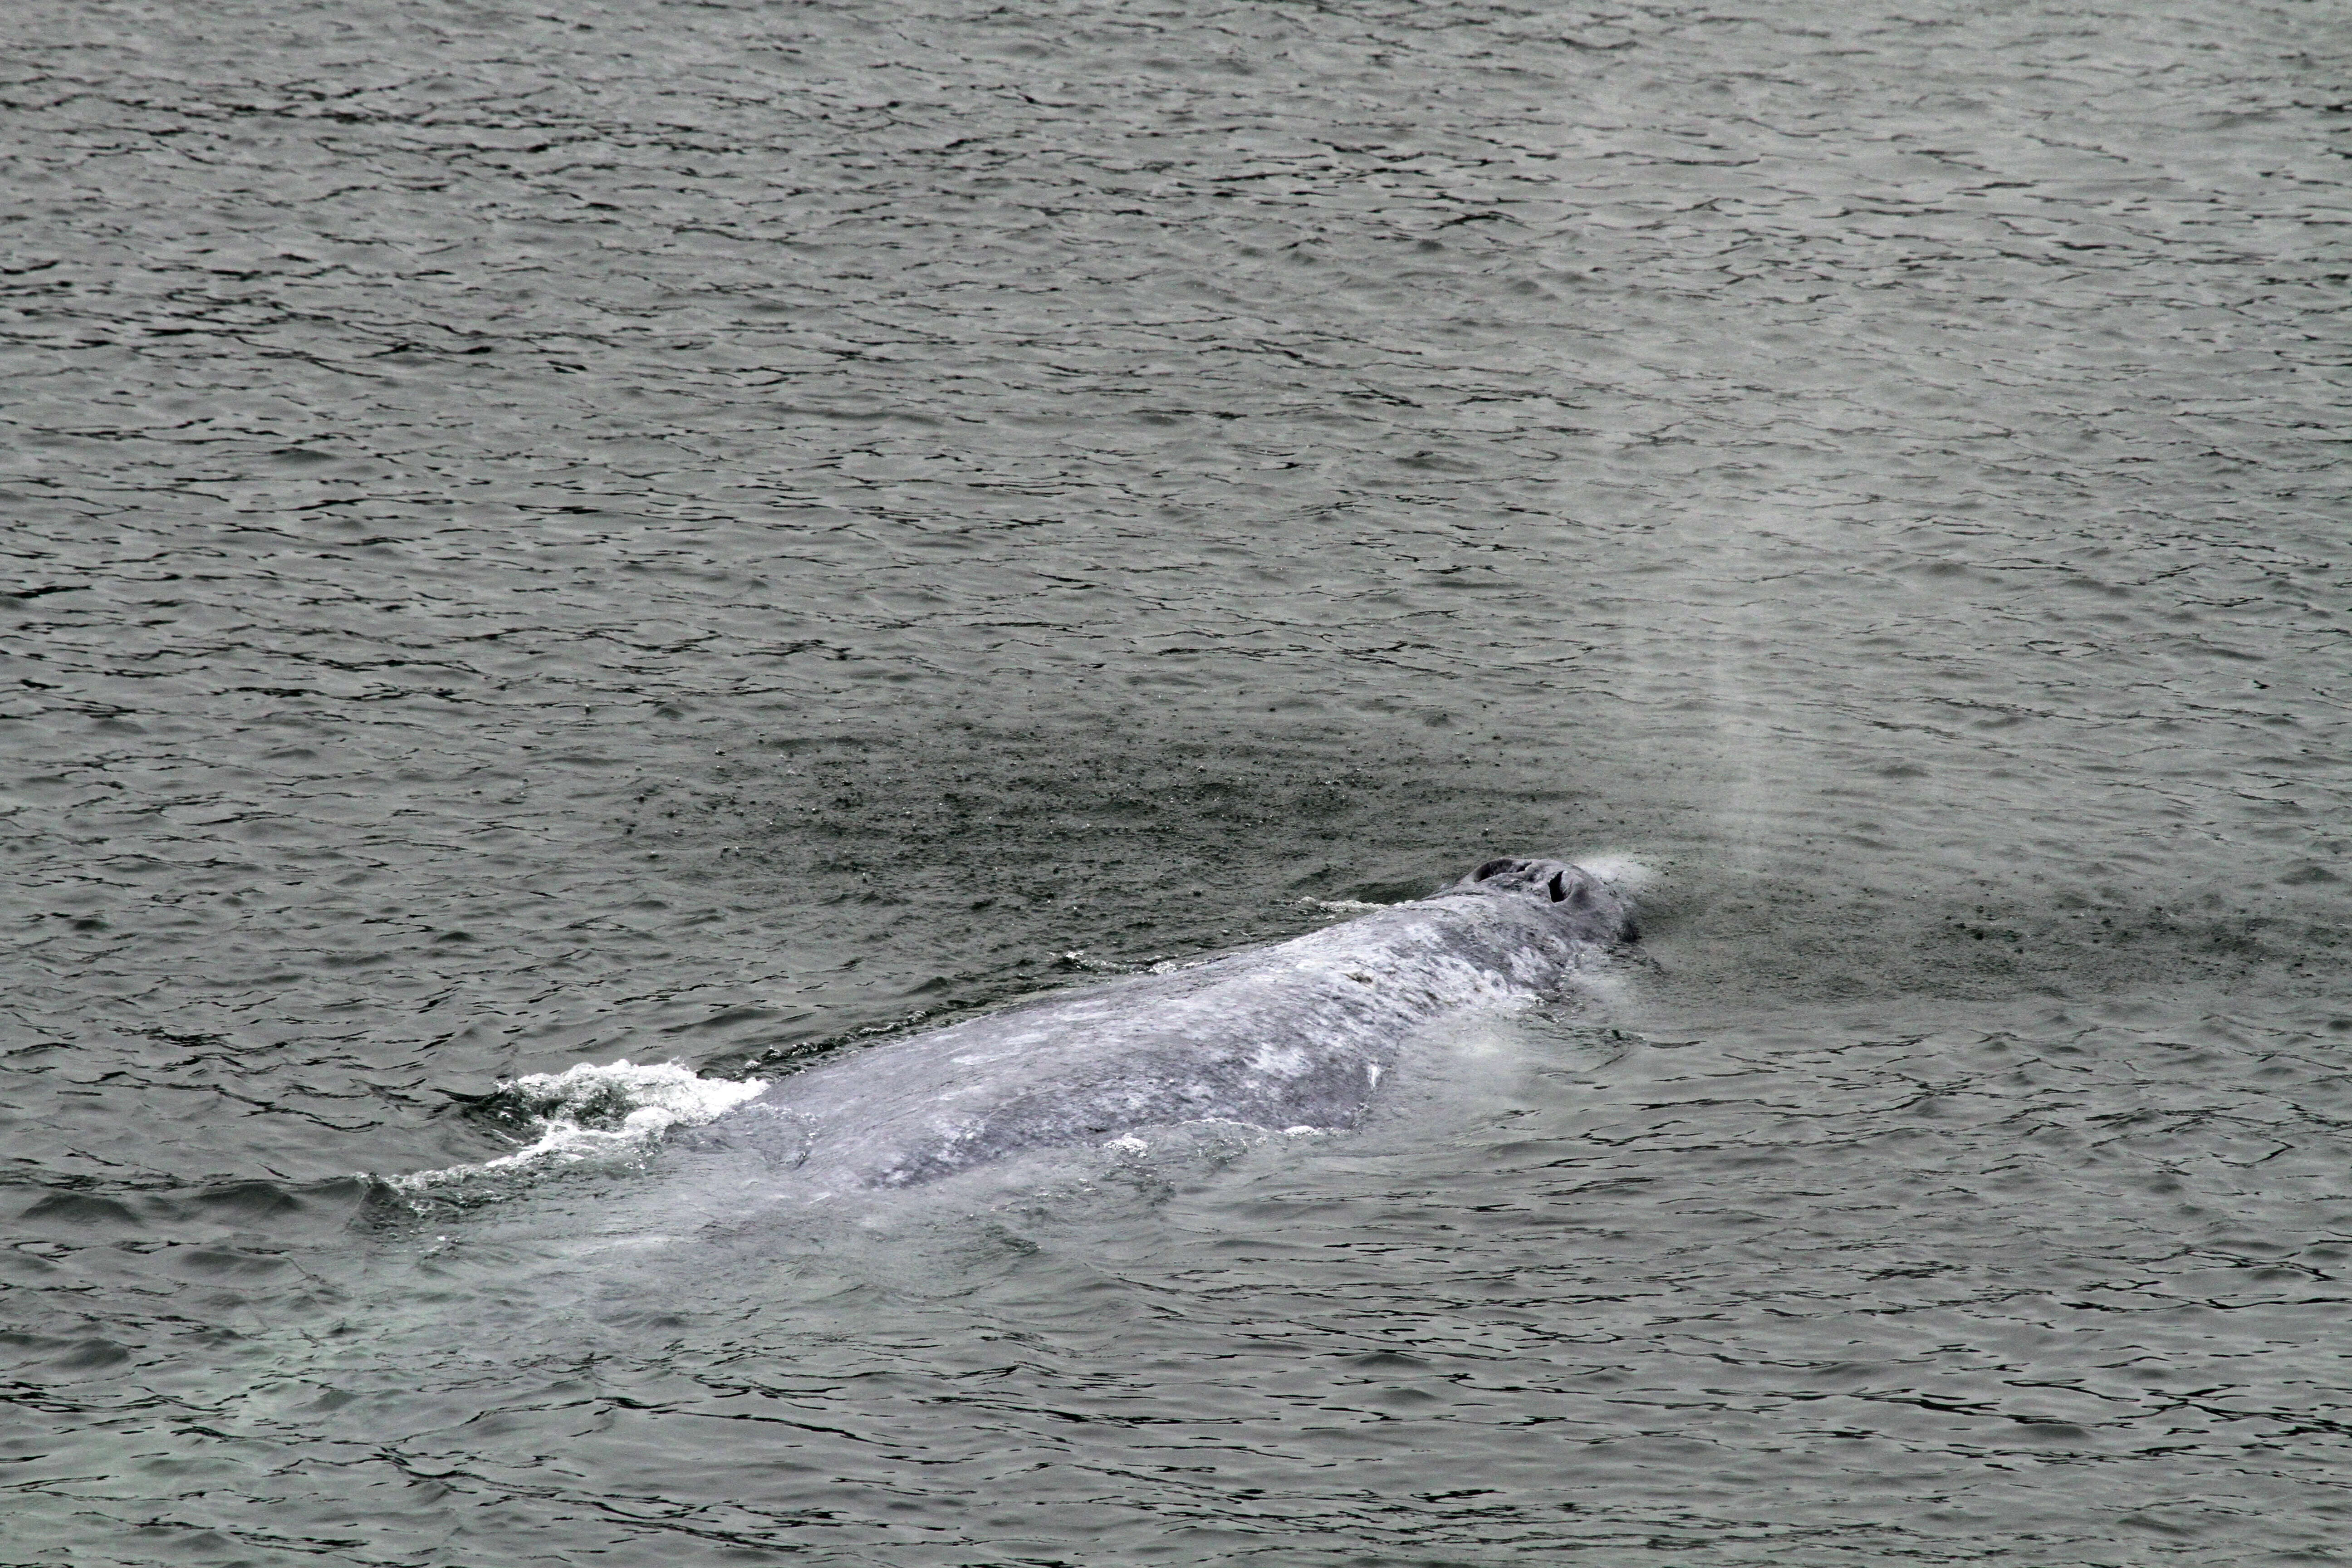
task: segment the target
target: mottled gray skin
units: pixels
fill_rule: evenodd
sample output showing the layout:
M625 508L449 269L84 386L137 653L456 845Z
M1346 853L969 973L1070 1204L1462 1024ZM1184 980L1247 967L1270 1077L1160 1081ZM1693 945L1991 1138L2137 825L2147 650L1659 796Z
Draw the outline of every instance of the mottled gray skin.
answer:
M898 1187L929 1182L1024 1150L1107 1142L1136 1129L1213 1119L1276 1130L1349 1128L1363 1116L1403 1039L1416 1027L1464 1008L1521 1001L1556 989L1634 934L1626 890L1583 868L1556 860L1497 860L1433 897L1381 909L1296 940L1044 998L830 1060L778 1082L723 1121L728 1133L760 1135L761 1118L782 1118L775 1134L806 1143L803 1170L829 1187Z

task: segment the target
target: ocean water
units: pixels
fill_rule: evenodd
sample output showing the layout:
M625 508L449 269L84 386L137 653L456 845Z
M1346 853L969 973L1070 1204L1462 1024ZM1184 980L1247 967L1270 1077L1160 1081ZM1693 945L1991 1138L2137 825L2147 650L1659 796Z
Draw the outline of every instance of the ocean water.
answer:
M2352 27L2326 4L30 4L1 48L0 910L0 1562L126 1564L1500 1564L2277 1563L2352 1557L2351 509L2347 496ZM823 1215L750 1214L740 1171L692 1131L741 1084L1012 996L1307 931L1508 853L1625 854L1655 869L1642 948L1593 999L1438 1032L1370 1126L1341 1137L1200 1136L1132 1158L1050 1163Z

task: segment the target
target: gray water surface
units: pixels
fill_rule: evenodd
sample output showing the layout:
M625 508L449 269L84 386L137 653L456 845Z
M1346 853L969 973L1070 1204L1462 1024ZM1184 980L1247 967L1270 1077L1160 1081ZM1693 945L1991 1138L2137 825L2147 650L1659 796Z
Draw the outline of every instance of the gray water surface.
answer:
M0 1555L11 1563L1723 1564L2288 1563L2352 1556L2352 1000L2346 997L2352 530L2346 491L2348 26L2327 5L19 5L1 51L1 770L12 958L0 1004ZM499 1080L623 1058L761 1076L1017 994L1319 927L1336 901L1411 898L1496 853L1632 854L1660 870L1644 952L1606 998L1423 1041L1420 1077L1360 1135L1222 1142L845 1215L746 1217L716 1156L680 1145L414 1204L365 1179L493 1159L524 1134L478 1107Z

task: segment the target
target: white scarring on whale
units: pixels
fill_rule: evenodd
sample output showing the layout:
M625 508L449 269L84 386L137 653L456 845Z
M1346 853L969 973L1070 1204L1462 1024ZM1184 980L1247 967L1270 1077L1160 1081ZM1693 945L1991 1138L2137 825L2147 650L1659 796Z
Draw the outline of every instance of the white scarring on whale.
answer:
M898 1188L937 1180L1026 1150L1084 1144L1133 1147L1136 1130L1215 1120L1283 1131L1343 1130L1360 1121L1406 1037L1418 1027L1465 1008L1523 1003L1565 988L1635 935L1631 901L1636 869L1623 864L1501 858L1429 898L1387 907L1292 941L1036 1000L825 1061L774 1083L720 1121L728 1137L767 1142L761 1119L797 1148L796 1164L829 1187Z

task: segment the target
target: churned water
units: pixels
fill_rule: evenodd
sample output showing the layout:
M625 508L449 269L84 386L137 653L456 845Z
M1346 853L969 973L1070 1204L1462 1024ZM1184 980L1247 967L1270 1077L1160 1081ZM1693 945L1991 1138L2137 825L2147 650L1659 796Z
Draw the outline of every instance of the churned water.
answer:
M1299 4L30 3L0 49L5 634L0 1558L11 1563L688 1564L2262 1563L2352 1557L2352 1003L2345 994L2352 643L2346 13L2327 4ZM1645 951L1588 1007L1462 1023L1358 1134L1197 1142L800 1218L747 1218L725 1163L685 1132L745 1080L1008 996L1310 929L1510 852L1630 854L1659 870Z

